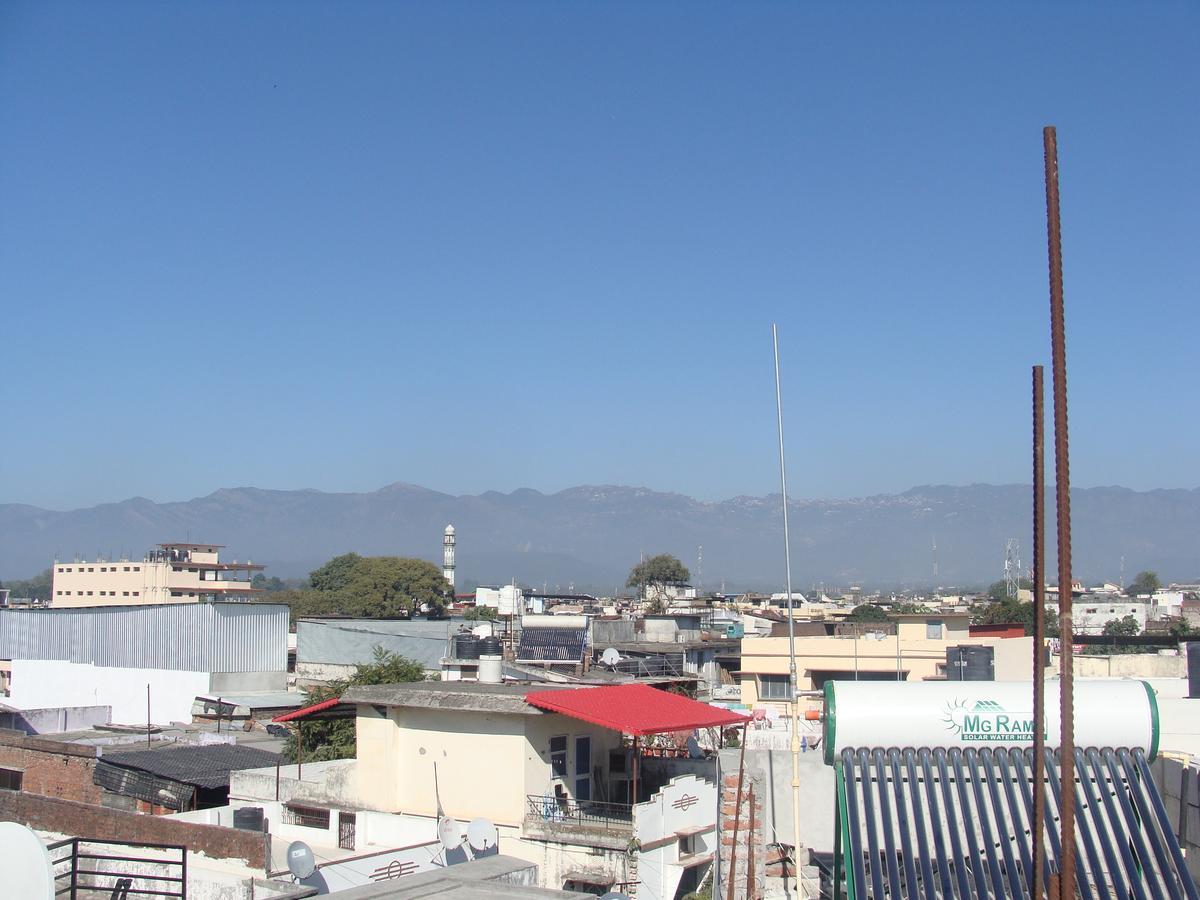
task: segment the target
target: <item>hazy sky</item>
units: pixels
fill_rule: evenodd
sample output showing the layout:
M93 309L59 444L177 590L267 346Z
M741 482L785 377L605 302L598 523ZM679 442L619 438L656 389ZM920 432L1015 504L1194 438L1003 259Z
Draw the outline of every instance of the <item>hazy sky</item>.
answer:
M770 323L780 322L790 486L796 496L833 497L903 490L915 484L1028 481L1029 365L1049 360L1041 126L1058 125L1062 178L1073 484L1193 488L1200 431L1196 392L1200 221L1200 7L1109 4L1100 11L946 5L852 14L814 4L483 3L5 3L0 8L0 291L4 312L0 500L66 508L125 498L183 499L229 485L363 491L401 480L455 493L607 483L638 484L712 499L777 489Z

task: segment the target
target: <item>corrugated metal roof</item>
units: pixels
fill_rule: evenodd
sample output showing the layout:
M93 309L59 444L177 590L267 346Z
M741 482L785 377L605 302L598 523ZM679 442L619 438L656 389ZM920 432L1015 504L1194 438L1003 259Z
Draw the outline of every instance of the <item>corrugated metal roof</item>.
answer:
M446 655L448 635L462 624L462 620L435 620L305 619L297 622L297 664L319 663L341 665L368 665L374 662L374 647L379 646L390 652L418 662L427 670L440 670L442 658Z
M210 744L181 746L104 754L103 761L108 765L145 773L201 788L218 788L229 785L231 771L275 766L282 759L281 755L253 747L236 744Z
M213 672L286 671L287 662L288 607L274 604L208 603L28 610L0 610L0 659L59 660L110 667L152 668Z
M1032 874L1032 749L898 749L844 750L836 764L840 842L844 848L848 900L974 900L1029 897ZM1200 900L1141 750L1081 749L1076 751L1077 890L1084 900ZM1059 870L1058 830L1059 767L1057 751L1047 751L1047 864L1041 876L1048 892L1050 867Z
M526 694L525 700L536 707L632 735L646 735L720 726L741 724L747 721L746 716L642 684L634 684L530 692Z

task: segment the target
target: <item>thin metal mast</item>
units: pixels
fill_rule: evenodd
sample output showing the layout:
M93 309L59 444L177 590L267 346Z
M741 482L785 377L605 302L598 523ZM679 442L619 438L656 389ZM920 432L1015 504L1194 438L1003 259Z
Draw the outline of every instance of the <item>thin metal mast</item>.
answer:
M799 856L800 838L799 763L800 743L798 706L799 702L795 650L795 629L794 606L791 573L790 544L784 439L782 412L780 369L777 326L773 322L772 329L775 369L775 377L783 521L786 581L788 620L789 680L792 719L791 742L794 845L793 878L799 878L800 861Z

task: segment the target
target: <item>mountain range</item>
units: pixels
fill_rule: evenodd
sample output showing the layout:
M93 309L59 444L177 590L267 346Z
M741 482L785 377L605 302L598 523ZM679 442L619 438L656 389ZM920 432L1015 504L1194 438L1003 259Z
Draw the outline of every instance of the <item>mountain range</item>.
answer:
M440 562L443 528L454 523L458 538L458 585L517 582L541 588L611 593L643 554L673 553L692 570L692 580L709 590L782 589L784 570L779 496L738 497L713 503L632 486L580 486L549 494L530 489L457 496L398 482L366 494L236 487L186 501L158 503L142 498L61 512L17 504L0 504L0 578L23 578L45 569L54 559L139 557L157 542L191 540L224 543L223 559L254 560L282 578L301 576L339 553L407 555ZM1023 569L1031 566L1031 490L1027 485L920 486L901 493L840 500L792 500L789 509L794 586L803 591L816 585L979 586L1002 578L1007 540L1017 538ZM1073 573L1086 582L1119 579L1124 559L1126 581L1141 569L1155 570L1164 581L1196 580L1200 573L1200 490L1173 489L1138 492L1117 486L1072 490ZM1047 522L1048 572L1054 573L1054 522Z

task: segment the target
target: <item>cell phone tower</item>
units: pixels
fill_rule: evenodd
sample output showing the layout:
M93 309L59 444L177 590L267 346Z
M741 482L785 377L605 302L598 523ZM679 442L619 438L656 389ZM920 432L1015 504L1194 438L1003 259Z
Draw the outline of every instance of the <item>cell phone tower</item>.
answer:
M1016 538L1009 538L1006 544L1006 553L1004 566L1006 590L1006 596L1010 599L1016 600L1018 594L1021 570L1019 555L1019 544Z

